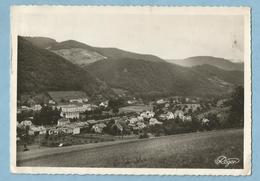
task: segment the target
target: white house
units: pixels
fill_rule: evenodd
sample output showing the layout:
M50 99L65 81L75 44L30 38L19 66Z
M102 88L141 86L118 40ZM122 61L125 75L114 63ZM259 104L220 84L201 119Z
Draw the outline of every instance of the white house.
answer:
M92 130L93 129L95 133L102 133L104 128L106 127L106 124L102 123L98 123L100 124L96 124L92 126Z
M32 126L32 122L29 120L25 120L21 122L17 125L17 127L22 128L26 127L27 125L28 127Z
M191 116L185 116L183 121L188 121L188 122L192 121L192 120Z
M170 104L168 103L166 103L164 107L166 108L170 107Z
M160 99L155 102L158 104L163 104L167 102L167 101L164 100L164 99Z
M148 118L149 119L153 117L154 117L155 113L151 111L147 111L140 114L140 116L142 116L144 118Z
M136 125L138 129L143 129L147 126L142 122L137 122Z
M56 107L59 109L61 109L61 116L67 118L78 118L80 117L80 113L82 113L88 110L88 111L93 109L91 108L94 107L90 104L85 104L81 106L76 105L72 104L68 104L70 105L61 105Z
M205 125L209 124L210 120L206 119L208 118L203 118L201 121L202 125Z
M51 104L55 104L55 101L51 100L50 99L48 103Z
M45 134L46 134L46 128L43 126L37 126L33 125L30 127L30 131L31 130L34 132L38 132L40 135Z
M40 111L42 108L42 106L38 104L35 105L30 108L34 111Z
M129 121L130 124L135 124L139 121L138 118L131 118Z
M74 129L73 127L73 135L80 134L80 128L79 127L75 127Z
M100 103L99 106L104 107L104 108L108 107L108 101L104 101Z
M174 119L175 117L175 115L171 112L167 112L166 116L167 120Z
M176 110L174 113L175 118L179 117L179 118L183 120L184 118L184 112L180 110Z
M83 103L83 99L79 98L77 99L70 99L69 102L72 103L76 102L79 103Z
M62 126L66 125L70 123L69 119L65 118L62 118L58 120L57 126Z
M138 121L144 121L143 117L141 116L139 116L137 117Z

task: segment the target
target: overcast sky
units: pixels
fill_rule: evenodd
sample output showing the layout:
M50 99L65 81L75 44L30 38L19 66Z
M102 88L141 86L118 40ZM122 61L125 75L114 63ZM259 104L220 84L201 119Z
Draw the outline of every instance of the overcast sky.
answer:
M14 16L16 23L17 34L24 36L40 36L49 37L61 41L73 39L87 44L92 46L105 47L114 47L139 53L153 54L165 59L180 59L193 56L212 56L225 58L235 60L243 61L244 51L244 20L242 15L224 15L226 14L217 15L213 13L209 15L202 14L176 13L162 13L150 8L146 9L142 9L133 13L129 10L125 9L119 12L111 11L98 10L79 8L61 8L46 8L39 9L31 7L32 8L20 8Z

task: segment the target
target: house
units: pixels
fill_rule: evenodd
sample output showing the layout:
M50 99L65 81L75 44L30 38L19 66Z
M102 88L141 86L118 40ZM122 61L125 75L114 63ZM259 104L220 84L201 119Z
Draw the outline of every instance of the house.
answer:
M164 100L164 99L160 99L155 102L158 104L163 104L167 102L167 101Z
M75 127L74 129L73 127L73 132L72 133L73 135L80 134L80 128L79 127Z
M138 121L144 121L143 117L141 116L139 116L137 117Z
M48 135L58 135L59 132L58 129L54 128L50 128L48 131Z
M33 136L35 133L33 130L28 130L28 135Z
M34 111L40 111L42 108L42 106L38 104L35 105L30 108Z
M64 127L57 129L60 134L61 132L66 134L70 134L73 133L73 128L71 127Z
M164 107L166 108L170 107L170 104L168 103L166 103Z
M102 123L97 123L99 124L96 124L92 126L92 131L93 129L95 133L102 133L104 128L106 127L106 124Z
M115 119L115 124L114 124L119 131L122 132L123 131L123 127L120 123L120 121L116 120Z
M114 115L113 111L111 110L104 111L103 109L102 114L103 115L107 115L111 116Z
M62 118L58 120L57 126L62 126L66 125L70 123L70 120L67 118Z
M88 98L73 98L75 99L70 99L69 102L72 103L84 103L88 102Z
M56 107L59 109L61 109L61 116L67 118L71 118L71 119L75 118L79 118L80 117L80 113L84 113L85 111L90 110L92 109L90 104L85 104L81 106L82 105L67 104L69 105L60 105Z
M47 130L44 126L40 126L39 130L39 134L42 135L42 134L46 134Z
M130 124L135 124L139 121L138 118L131 118L129 121Z
M98 108L98 106L93 104L84 104L82 107L83 110L85 111L89 111L94 110Z
M139 129L143 129L147 126L142 122L137 122L136 124L138 128Z
M94 120L87 120L87 123L91 125L97 124L98 121Z
M89 124L86 122L73 122L75 123L70 123L72 124L76 127L82 128L89 127Z
M174 113L175 118L179 117L179 118L183 120L184 116L184 112L181 110L176 110Z
M30 130L34 132L34 134L38 134L43 135L41 134L46 134L46 128L43 126L38 126L32 125L30 128Z
M21 106L20 110L22 111L20 112L26 111L30 111L31 109L27 106Z
M201 121L202 125L205 125L209 124L210 120L206 119L208 118L203 118Z
M167 119L167 115L166 114L162 114L160 115L159 116L160 120L166 120Z
M17 114L18 114L22 113L22 109L21 108L17 108Z
M22 128L27 127L28 125L28 127L32 126L32 122L29 120L25 120L21 122L17 125L17 127Z
M150 119L150 118L154 117L155 113L151 111L147 111L140 114L141 117Z
M149 121L149 125L152 125L161 124L163 123L159 121L155 118L151 118Z
M69 102L72 103L83 103L83 99L79 98L75 99L70 99Z
M92 109L92 108L91 104L84 104L82 105L83 109L82 112L84 109L84 113L86 111L91 111Z
M137 102L134 98L133 100L129 100L128 99L127 104L131 105L137 103Z
M188 121L188 122L192 121L192 117L190 116L185 116L183 121Z
M185 100L185 102L189 102L190 100L190 99L186 97Z
M49 102L48 103L53 105L57 103L53 100L49 100Z
M118 130L122 133L130 133L130 127L135 126L134 125L134 124L131 126L128 125L130 124L127 124L127 122L121 119L117 119L119 120L115 120L115 122L114 126L116 126L117 130Z
M101 107L107 108L108 106L108 101L103 101L105 102L102 102L98 105Z
M167 112L166 117L167 120L174 119L175 117L175 115L171 112Z
M76 107L75 105L60 105L62 106L57 106L57 108L61 110L61 116L65 118L79 118L79 112Z

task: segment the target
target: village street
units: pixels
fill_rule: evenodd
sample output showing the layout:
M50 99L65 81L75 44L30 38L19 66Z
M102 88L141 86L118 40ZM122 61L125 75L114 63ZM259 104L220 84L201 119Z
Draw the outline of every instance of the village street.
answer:
M236 157L240 159L240 162L234 168L239 168L243 167L243 129L226 129L228 130L223 130L204 132L199 132L175 135L158 137L145 139L122 141L106 142L94 144L89 144L76 146L56 148L44 148L34 152L32 151L18 153L17 166L66 167L148 167L150 168L155 167L159 168L161 167L184 168L186 165L194 168L213 168L220 167L213 162L218 157L220 153L228 157Z

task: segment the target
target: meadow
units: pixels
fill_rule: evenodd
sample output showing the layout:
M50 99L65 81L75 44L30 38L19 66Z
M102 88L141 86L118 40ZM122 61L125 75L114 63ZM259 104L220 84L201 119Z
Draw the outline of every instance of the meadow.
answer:
M121 112L126 113L136 112L138 113L149 110L152 110L152 106L146 105L129 105L131 106L127 106L119 108L119 113L123 113Z
M192 133L159 137L157 138L151 138L116 144L103 146L94 148L46 156L18 162L18 166L26 166L69 167L111 167L134 168L243 168L243 129L232 129L230 130L225 130L205 132ZM237 164L226 167L223 165L216 165L214 160L221 155L228 157L237 158L240 160Z

